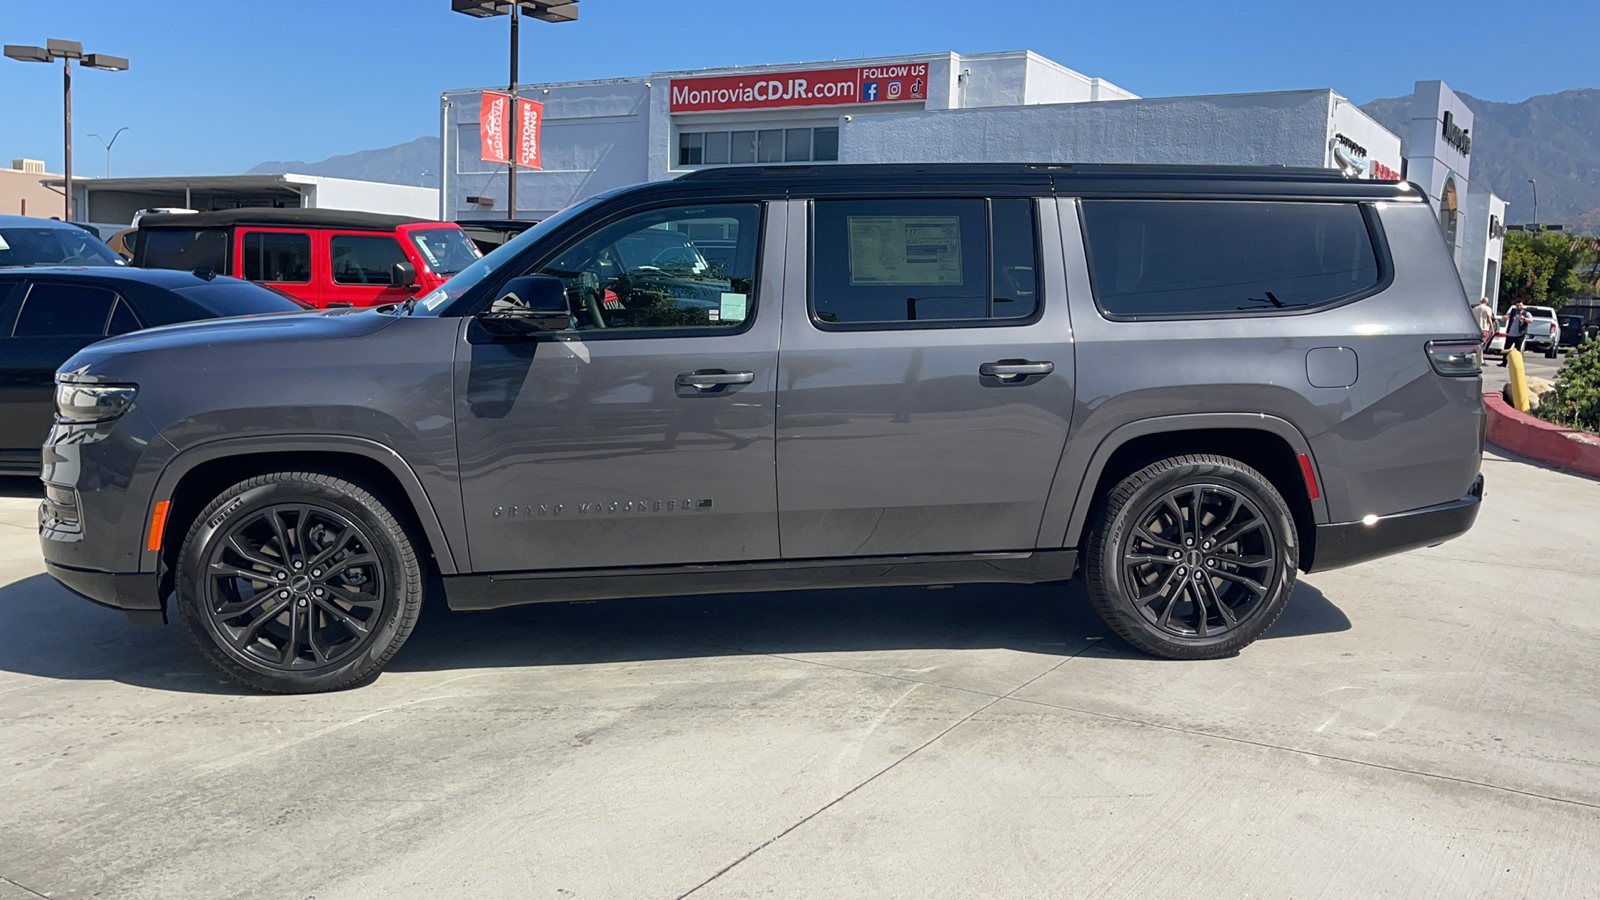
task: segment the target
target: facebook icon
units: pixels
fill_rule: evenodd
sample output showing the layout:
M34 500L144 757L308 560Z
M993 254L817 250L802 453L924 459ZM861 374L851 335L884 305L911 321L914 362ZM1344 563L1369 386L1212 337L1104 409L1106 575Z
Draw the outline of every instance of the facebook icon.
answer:
M862 89L864 101L871 102L877 100L879 91L879 82L874 81L864 82Z

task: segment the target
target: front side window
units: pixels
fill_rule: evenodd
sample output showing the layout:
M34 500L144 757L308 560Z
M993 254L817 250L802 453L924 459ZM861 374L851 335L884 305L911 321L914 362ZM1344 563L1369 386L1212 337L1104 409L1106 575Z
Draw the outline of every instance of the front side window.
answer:
M386 235L335 235L329 240L333 282L344 285L374 285L387 286L391 284L393 265L408 262L396 239Z
M820 325L891 327L928 323L992 324L1000 320L1029 318L1038 310L1037 239L1032 199L989 199L817 201L814 205L812 289L813 316Z
M619 329L693 328L738 329L754 314L754 287L761 215L760 203L739 203L654 210L610 223L587 235L533 274L553 275L565 281L575 330L596 332Z
M36 283L28 292L14 328L14 337L29 337L102 336L107 333L107 325L119 297L112 291L102 288L68 284Z
M1353 297L1378 285L1380 270L1373 240L1360 204L1340 202L1160 200L1084 200L1082 206L1092 285L1098 307L1110 317L1184 317L1304 309Z
M248 232L244 237L243 252L244 256L243 269L245 280L274 283L309 283L311 268L311 240L309 234L293 232Z

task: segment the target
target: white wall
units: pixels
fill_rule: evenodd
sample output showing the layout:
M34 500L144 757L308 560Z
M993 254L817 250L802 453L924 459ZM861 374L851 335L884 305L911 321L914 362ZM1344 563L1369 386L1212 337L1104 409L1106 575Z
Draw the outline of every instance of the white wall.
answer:
M1474 122L1473 112L1441 80L1417 81L1411 103L1411 130L1408 160L1408 179L1425 189L1437 213L1447 182L1454 178L1459 208L1467 196L1470 154L1463 154L1445 140L1443 132L1444 114L1449 111L1455 124L1471 133ZM1463 260L1462 235L1463 229L1458 225L1456 242L1451 251L1459 267L1465 269L1471 267Z
M439 206L439 196L437 188L400 185L318 176L287 174L282 178L290 184L307 186L302 188L306 207L347 210L409 216L430 219L436 218Z
M1397 173L1402 171L1401 139L1345 98L1334 93L1331 98L1331 108L1328 133L1329 145L1327 158L1324 164L1330 167L1337 167L1333 154L1333 142L1336 135L1343 134L1367 150L1368 167L1364 177L1373 177L1372 161L1378 162Z
M1496 234L1504 225L1506 202L1496 195L1486 192L1474 192L1465 195L1458 230L1461 236L1461 259L1460 274L1468 299L1475 303L1483 296L1487 296L1498 306L1499 284L1504 239Z
M1315 91L1042 105L854 117L841 128L841 162L1080 162L1324 166L1331 91Z

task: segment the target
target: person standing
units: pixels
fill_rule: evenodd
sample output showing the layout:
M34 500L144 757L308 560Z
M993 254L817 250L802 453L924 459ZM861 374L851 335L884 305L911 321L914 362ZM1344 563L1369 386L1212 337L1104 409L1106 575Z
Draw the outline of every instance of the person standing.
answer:
M1518 300L1508 312L1507 335L1505 349L1500 367L1506 367L1509 359L1509 352L1513 349L1521 351L1528 327L1532 321L1532 317L1526 310L1522 301Z
M1481 332L1480 364L1495 333L1495 315L1489 300L1485 295L1478 305L1473 308L1473 312Z

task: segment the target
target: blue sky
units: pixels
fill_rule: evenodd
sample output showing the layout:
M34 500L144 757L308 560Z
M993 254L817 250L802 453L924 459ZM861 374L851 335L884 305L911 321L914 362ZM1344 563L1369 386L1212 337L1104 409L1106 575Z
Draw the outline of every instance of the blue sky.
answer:
M1442 78L1459 91L1502 102L1600 83L1600 1L1572 0L1539 2L1210 2L1078 3L1061 0L885 0L821 3L760 0L581 0L582 20L557 26L526 22L520 71L524 82L603 78L714 66L840 59L935 51L980 52L1029 48L1088 75L1102 77L1145 97L1331 87L1357 102L1408 94L1416 79ZM0 0L0 42L41 45L50 37L81 40L87 50L131 58L130 72L75 72L75 160L80 174L102 173L105 151L87 134L130 126L114 146L113 175L234 174L265 160L313 160L437 134L439 91L501 83L507 68L506 19L476 20L451 12L447 0ZM0 59L0 159L43 157L53 172L62 164L60 72L47 66Z

